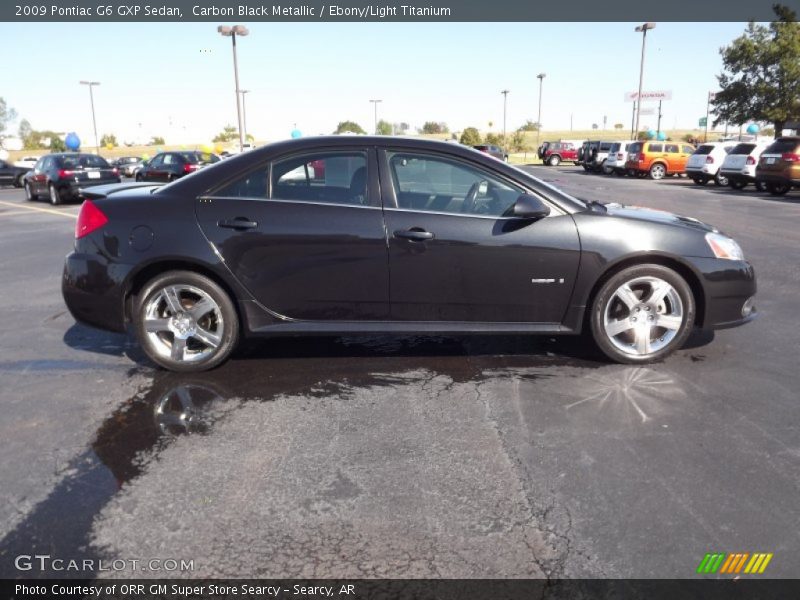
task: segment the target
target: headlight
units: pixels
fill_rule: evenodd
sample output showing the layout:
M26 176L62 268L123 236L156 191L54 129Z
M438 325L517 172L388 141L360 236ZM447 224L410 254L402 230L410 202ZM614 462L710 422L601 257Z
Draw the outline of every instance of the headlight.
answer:
M740 260L744 259L742 250L736 241L726 236L716 233L707 233L705 238L709 246L716 257L721 259Z

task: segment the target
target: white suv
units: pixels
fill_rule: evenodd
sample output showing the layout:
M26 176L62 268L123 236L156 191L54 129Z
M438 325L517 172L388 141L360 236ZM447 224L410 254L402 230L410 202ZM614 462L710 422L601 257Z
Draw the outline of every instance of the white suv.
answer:
M706 185L712 178L717 186L724 186L728 185L728 181L726 177L719 173L721 165L728 154L737 143L733 141L715 142L701 144L689 158L686 167L686 173L697 185Z
M612 142L608 152L604 167L604 173L609 174L613 173L619 176L623 176L626 174L625 165L629 146L635 142L627 140L623 141Z
M762 191L763 187L761 183L756 181L755 174L757 164L761 155L770 144L771 140L740 142L732 149L724 160L719 172L722 176L726 177L731 188L741 190L750 183L754 183L757 190Z

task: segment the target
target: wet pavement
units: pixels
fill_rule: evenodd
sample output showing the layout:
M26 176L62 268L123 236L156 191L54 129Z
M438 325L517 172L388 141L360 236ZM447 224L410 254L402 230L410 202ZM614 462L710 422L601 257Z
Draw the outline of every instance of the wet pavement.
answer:
M745 328L693 335L687 347L663 363L642 368L607 364L573 338L523 337L358 337L281 339L249 343L232 361L210 373L186 376L153 369L126 336L104 333L74 323L64 309L58 289L62 255L68 251L76 207L57 209L63 216L0 206L0 244L4 286L0 292L8 324L0 334L0 392L2 396L0 488L0 575L7 577L87 576L83 572L17 571L15 556L42 553L69 560L194 560L193 570L158 572L156 576L270 577L690 577L705 552L775 552L768 574L787 577L796 574L800 439L795 345L785 326L797 305L798 204L753 194L730 194L677 181L652 182L588 176L574 169L536 169L574 194L674 210L710 221L740 239L759 276L759 320ZM89 575L149 577L153 572L126 564L124 568ZM20 193L0 189L0 201L17 203Z

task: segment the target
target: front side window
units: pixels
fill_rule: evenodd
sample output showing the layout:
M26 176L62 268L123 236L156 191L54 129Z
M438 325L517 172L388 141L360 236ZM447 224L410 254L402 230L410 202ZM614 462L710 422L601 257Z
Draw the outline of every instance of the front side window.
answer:
M477 168L457 160L403 152L390 152L389 159L391 176L393 181L398 208L442 213L492 216L499 217L505 215L521 194L523 190Z
M667 144L665 147L665 151L668 153L678 153L679 149L678 145L674 144Z

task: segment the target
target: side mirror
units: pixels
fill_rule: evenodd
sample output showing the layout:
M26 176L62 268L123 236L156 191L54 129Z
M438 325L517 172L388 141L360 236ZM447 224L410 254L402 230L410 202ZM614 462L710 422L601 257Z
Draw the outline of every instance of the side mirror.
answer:
M539 219L550 215L550 208L543 202L538 197L527 194L521 194L512 208L512 216L527 219Z

